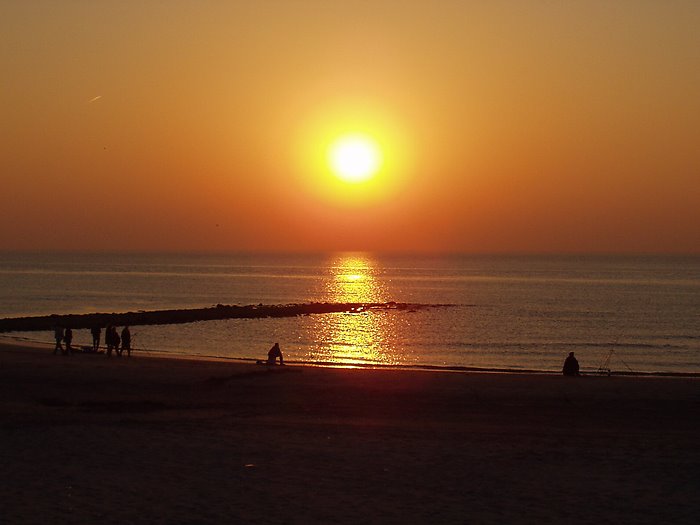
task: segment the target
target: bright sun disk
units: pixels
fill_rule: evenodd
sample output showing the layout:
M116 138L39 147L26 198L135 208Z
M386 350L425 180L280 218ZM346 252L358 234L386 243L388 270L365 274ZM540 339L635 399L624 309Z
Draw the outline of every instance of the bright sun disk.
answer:
M366 181L375 175L381 165L381 154L378 146L374 140L364 135L346 135L336 140L329 149L329 162L334 174L340 179L347 182L354 183Z

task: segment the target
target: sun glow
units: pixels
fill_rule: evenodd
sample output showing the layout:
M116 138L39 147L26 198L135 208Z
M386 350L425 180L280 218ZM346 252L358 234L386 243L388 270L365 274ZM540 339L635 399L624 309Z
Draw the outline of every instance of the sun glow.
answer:
M405 123L396 121L393 115L387 114L384 108L371 105L346 102L316 108L294 133L293 175L308 196L318 201L308 201L316 209L329 203L343 212L382 205L384 210L393 203L397 192L409 186L414 175L414 148L406 134L408 127Z
M405 358L405 353L401 352L397 346L401 331L397 321L396 311L375 311L369 307L352 312L346 312L321 316L312 316L313 332L316 336L316 343L308 355L309 360L348 366L364 365L377 363L392 364L400 364ZM324 295L329 302L342 303L379 303L387 301L388 297L386 288L379 278L376 262L371 257L360 254L340 254L330 261Z
M360 183L373 177L380 168L382 157L380 149L376 142L370 137L364 135L357 134L342 136L331 144L328 153L329 164L337 178L349 183Z

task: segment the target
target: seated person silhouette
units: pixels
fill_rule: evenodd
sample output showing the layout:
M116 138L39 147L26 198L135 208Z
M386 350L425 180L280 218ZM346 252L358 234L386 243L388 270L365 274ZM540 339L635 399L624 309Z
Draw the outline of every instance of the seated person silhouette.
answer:
M564 363L562 371L563 375L568 376L579 376L579 364L577 360L574 356L574 352L570 352Z
M257 361L258 364L275 365L276 363L276 359L279 357L280 365L284 365L282 353L280 348L279 343L275 343L269 351L267 361Z

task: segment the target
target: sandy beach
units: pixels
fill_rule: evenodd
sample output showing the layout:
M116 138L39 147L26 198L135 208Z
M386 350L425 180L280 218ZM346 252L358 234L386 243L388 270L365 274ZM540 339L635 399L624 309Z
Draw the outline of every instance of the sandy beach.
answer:
M697 378L582 377L313 368L297 366L267 368L248 363L159 358L136 355L130 359L95 355L53 356L49 347L26 347L0 344L0 469L3 481L0 509L3 523L655 523L696 523L700 505L700 382Z

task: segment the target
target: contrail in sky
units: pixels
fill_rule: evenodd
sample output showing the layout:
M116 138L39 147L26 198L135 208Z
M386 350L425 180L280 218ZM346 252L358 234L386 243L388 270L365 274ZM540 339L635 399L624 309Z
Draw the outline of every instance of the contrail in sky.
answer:
M96 101L102 98L102 95L99 95L95 97L88 102L89 103L95 102Z

